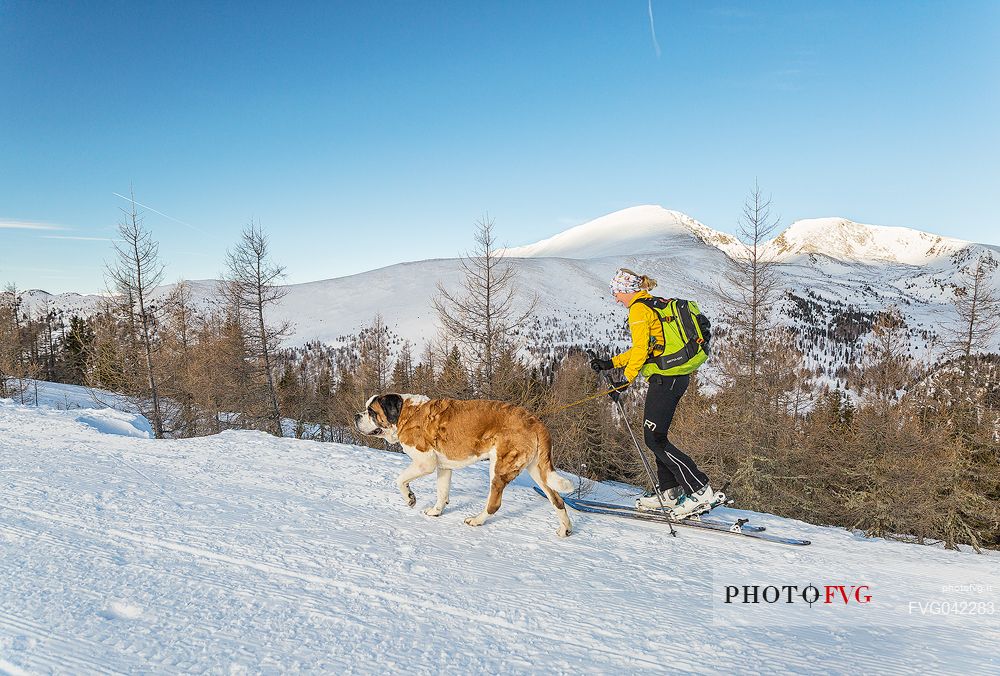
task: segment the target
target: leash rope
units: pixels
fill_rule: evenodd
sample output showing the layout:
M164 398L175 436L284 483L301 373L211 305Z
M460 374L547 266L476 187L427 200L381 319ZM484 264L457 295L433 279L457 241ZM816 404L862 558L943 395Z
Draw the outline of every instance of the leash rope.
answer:
M547 409L535 414L537 416L541 417L577 406L591 400L608 395L614 392L625 390L629 383L623 383L623 385L592 395L569 404Z

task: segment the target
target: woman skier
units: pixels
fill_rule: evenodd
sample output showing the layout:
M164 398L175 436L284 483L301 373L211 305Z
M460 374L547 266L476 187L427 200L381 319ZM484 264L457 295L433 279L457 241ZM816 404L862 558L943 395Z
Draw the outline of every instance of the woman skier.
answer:
M723 500L724 496L713 491L706 474L699 469L693 459L675 446L668 438L668 431L679 401L689 385L690 374L708 355L701 350L702 331L687 313L684 323L676 305L683 303L685 313L689 302L657 299L648 292L656 286L655 280L623 268L619 269L609 284L615 301L628 308L628 320L632 343L631 348L609 359L594 358L590 365L596 372L623 367L626 381L618 384L619 391L625 389L641 372L649 381L644 410L644 442L656 457L658 485L652 494L639 499L637 503L638 508L659 509L663 505L678 519L705 512ZM672 344L683 346L669 355L673 360L665 362L659 357L671 349Z

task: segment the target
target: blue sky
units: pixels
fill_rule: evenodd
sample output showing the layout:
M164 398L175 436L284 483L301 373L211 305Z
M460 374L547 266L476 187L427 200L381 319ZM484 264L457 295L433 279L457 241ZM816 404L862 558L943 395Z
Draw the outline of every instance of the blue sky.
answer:
M868 223L905 226L987 243L1000 244L1000 46L1000 2L672 2L648 1L570 2L15 2L0 0L0 255L0 281L54 291L99 291L123 199L133 185L167 266L167 279L215 277L221 272L225 250L253 218L272 236L274 256L294 283L339 276L407 260L453 256L471 247L474 222L488 212L504 244L525 244L618 209L650 202L686 212L714 229L733 231L744 197L756 179L771 196L784 225L803 217L841 216Z

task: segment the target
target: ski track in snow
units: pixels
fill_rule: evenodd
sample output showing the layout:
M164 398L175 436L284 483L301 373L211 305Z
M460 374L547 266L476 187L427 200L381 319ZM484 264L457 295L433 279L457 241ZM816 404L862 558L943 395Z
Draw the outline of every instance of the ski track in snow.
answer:
M417 507L405 507L393 481L408 460L405 456L357 447L274 438L261 433L237 432L189 440L159 441L102 433L107 426L80 423L103 413L23 408L7 401L0 406L0 673L280 673L293 672L378 673L401 670L417 673L632 673L641 671L802 673L910 673L914 670L996 674L1000 616L916 618L904 611L910 600L1000 601L999 559L858 537L848 532L757 514L769 530L808 537L814 544L800 549L684 530L674 539L659 525L572 512L575 534L564 541L555 536L557 520L549 504L536 496L526 475L506 490L502 510L481 528L468 528L462 519L480 510L487 493L486 464L455 472L451 503L441 517L429 518L419 511L433 501L434 477L416 481ZM724 584L871 584L874 601L868 606L776 609L722 605ZM943 584L991 584L990 597L933 594ZM138 468L184 507L116 460L115 455ZM689 625L681 637L672 623L680 617Z

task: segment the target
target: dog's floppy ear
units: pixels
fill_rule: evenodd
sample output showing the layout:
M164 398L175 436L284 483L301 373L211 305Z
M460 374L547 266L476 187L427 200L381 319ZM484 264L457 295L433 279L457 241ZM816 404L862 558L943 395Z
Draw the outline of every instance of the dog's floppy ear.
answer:
M384 413L388 423L394 425L398 423L399 418L403 404L403 398L397 394L387 394L379 397L378 401Z

